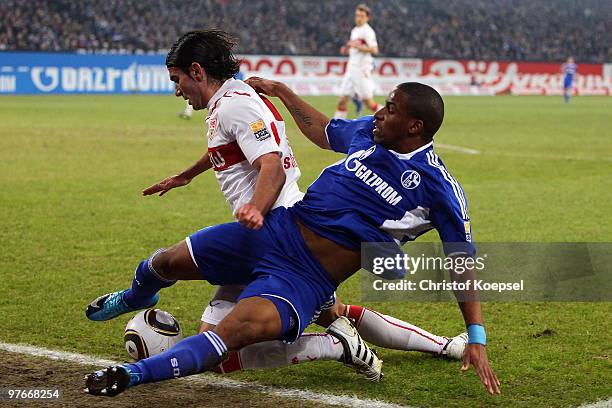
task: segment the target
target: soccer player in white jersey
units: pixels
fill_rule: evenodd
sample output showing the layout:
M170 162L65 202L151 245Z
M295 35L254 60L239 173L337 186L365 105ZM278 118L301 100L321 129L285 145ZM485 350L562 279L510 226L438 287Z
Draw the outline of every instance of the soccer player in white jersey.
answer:
M372 75L374 68L374 62L373 55L378 54L379 50L375 32L368 23L371 15L371 9L362 3L355 9L355 22L356 26L352 29L349 42L341 48L341 53L349 56L344 76L341 84L340 95L335 116L337 118L347 118L347 103L350 98L355 95L373 112L378 111L379 105L373 100L374 92L374 83L372 79Z
M186 52L175 51L168 68L172 80L177 84L176 95L188 99L195 110L208 108L208 152L195 164L181 173L167 178L143 191L145 195L164 194L173 188L188 184L194 177L213 167L220 186L238 221L249 228L260 229L267 211L278 206L289 207L303 197L296 183L300 173L285 134L285 123L272 103L262 98L247 84L231 77L238 63L229 52L232 44L224 33L210 30L186 34L178 43ZM318 323L327 326L344 315L353 320L366 340L382 347L406 350L415 350L460 359L466 342L465 336L458 336L452 339L434 335L408 323L363 307L337 303L321 316ZM247 347L224 363L225 372L243 368L273 367L305 361L344 358L345 350L336 337L327 334L306 335L290 345L275 341L262 345ZM99 297L88 307L87 316L93 320L106 320L127 312L155 305L158 299L157 290L175 283L154 273L155 265L170 252L191 251L186 240L174 247L157 252L138 266L131 289ZM232 310L242 290L241 286L228 286L220 289L203 314L200 332L211 330ZM220 59L233 60L219 63L229 69L229 73L212 64L192 62L198 52L205 54L201 61ZM217 56L213 49L228 48L228 55ZM202 279L187 272L178 279ZM233 260L223 259L230 267ZM261 354L262 346L267 352Z

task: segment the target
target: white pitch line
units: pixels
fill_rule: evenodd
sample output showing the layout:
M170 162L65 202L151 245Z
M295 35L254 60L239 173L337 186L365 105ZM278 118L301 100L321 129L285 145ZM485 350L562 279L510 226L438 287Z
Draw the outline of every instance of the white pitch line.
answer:
M276 387L238 381L209 374L204 374L180 379L179 381L221 388L236 389L273 395L285 398L315 402L331 405L350 407L395 408L401 408L405 406L369 399L361 399L354 397L335 395L302 390ZM83 365L106 366L118 364L114 361L93 356L26 345L5 343L0 342L0 349L8 352L46 358L54 360L73 362Z
M517 152L507 151L503 152L499 151L487 151L483 152L479 150L460 146L439 143L435 143L435 147L444 150L454 151L471 155L475 155L484 154L488 156L501 156L523 158L545 160L556 160L579 161L608 162L612 162L612 157L575 156L571 155L553 154L545 154L525 152Z
M609 400L602 400L592 403L583 404L577 408L608 408L612 407L612 399L607 399Z
M486 151L485 154L492 156L497 156L516 157L528 159L549 160L569 160L580 161L603 162L607 162L612 161L612 157L606 156L602 157L584 156L575 156L563 154L529 153L531 152L511 152L513 151L502 152L496 150L492 151Z
M437 143L435 143L434 147L439 148L446 150L448 150L455 151L467 154L474 155L480 154L482 153L478 150L465 147L452 145Z

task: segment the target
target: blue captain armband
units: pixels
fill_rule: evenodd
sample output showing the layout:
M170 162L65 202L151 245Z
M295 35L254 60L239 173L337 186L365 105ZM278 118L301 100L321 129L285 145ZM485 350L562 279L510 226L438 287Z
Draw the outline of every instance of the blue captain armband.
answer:
M471 324L467 326L468 334L468 344L480 344L484 346L486 345L486 333L484 327L480 324Z

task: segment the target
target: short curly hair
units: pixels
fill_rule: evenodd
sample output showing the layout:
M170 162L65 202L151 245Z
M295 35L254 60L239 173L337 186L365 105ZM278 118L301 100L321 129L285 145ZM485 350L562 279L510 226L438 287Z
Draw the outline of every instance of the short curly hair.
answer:
M433 138L435 134L441 126L444 118L444 103L440 94L433 88L425 84L414 82L406 82L398 85L397 89L404 93L407 99L409 114L423 121L424 135L429 138Z
M218 29L209 29L191 31L184 34L174 43L167 55L166 60L166 66L169 68L174 67L178 68L187 73L193 61L199 63L203 68L207 75L215 79L223 81L232 77L238 73L240 68L240 62L234 55L232 51L236 44L235 40L226 32Z

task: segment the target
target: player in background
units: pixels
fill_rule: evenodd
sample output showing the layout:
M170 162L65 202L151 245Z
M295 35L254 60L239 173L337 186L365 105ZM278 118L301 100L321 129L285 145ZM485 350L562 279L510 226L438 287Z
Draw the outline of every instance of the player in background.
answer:
M266 208L289 207L303 197L296 183L300 173L285 134L285 124L278 112L270 102L262 99L244 82L228 78L234 72L237 61L225 68L205 65L208 55L218 59L215 49L223 49L230 55L232 45L217 32L211 34L192 34L193 40L184 40L175 54L185 53L189 63L200 60L203 65L189 67L188 74L175 67L169 67L171 77L177 84L177 95L189 100L196 110L208 107L208 152L195 164L179 174L167 178L143 191L144 195L158 194L163 195L173 188L186 185L196 176L213 168L220 186L238 221L248 226L257 226L247 215L254 201L262 214L266 213ZM435 335L409 323L357 305L344 305L339 301L321 316L317 323L326 327L339 317L346 316L352 320L366 340L380 347L410 351L414 350L457 359L461 358L466 340L465 335L451 338ZM149 265L160 254L156 253L137 269L131 289L102 296L94 301L88 308L88 317L93 320L105 320L138 308L154 306L159 295L151 297L148 289L140 290L150 280L161 288L171 286L175 281L155 281L155 275L147 276ZM308 360L306 356L319 359L336 359L342 348L329 336L320 335L293 345L270 344L275 350L286 349L286 353L269 353L270 359L262 362L257 354L247 349L242 354L240 367L231 362L225 367L241 368L274 367ZM243 286L226 285L219 288L203 314L200 332L211 330L234 308ZM189 50L198 42L209 43L205 54L197 55ZM231 259L208 259L208 265L216 261L231 265ZM280 150L282 167L275 164ZM226 237L227 246L237 245ZM195 87L200 85L205 89L199 92ZM265 167L257 167L261 161Z
M182 119L187 119L187 120L191 119L193 114L193 110L194 110L190 103L187 100L186 104L185 109L178 114L178 117Z
M561 72L564 76L563 80L564 98L564 102L568 103L573 92L573 84L575 76L577 72L577 65L576 65L573 57L569 57L565 63L561 67Z
M378 111L379 105L373 100L374 92L374 84L372 79L372 75L374 68L374 62L373 55L378 54L379 50L375 32L368 23L371 15L371 9L363 4L359 4L355 11L355 22L356 26L352 29L349 42L341 48L341 53L349 56L344 76L342 81L340 90L341 94L334 117L339 118L347 118L347 103L350 98L355 97L360 100L373 112Z
M116 395L133 386L185 376L214 369L226 358L227 352L268 340L295 341L320 310L332 298L336 287L360 269L361 261L360 247L363 242L385 242L392 245L412 240L435 227L443 243L445 254L461 265L475 254L464 192L433 150L433 138L442 123L444 111L442 98L432 87L417 83L402 83L390 94L386 104L375 116L351 121L329 119L297 96L283 84L259 79L249 83L269 95L278 96L292 114L302 132L316 145L347 155L345 159L328 166L310 187L303 199L290 208L279 207L269 213L261 229L255 230L231 223L203 229L159 256L152 263L158 275L167 279L197 279L233 283L240 281L247 285L234 309L211 331L186 338L167 351L133 364L115 365L86 376L86 391L95 395ZM467 284L468 289L454 291L470 337L463 358L463 371L473 365L488 393L499 394L499 382L489 364L486 349L486 335L477 291ZM212 270L206 262L210 255L232 257L234 267L252 251L257 251L265 235L263 254L253 271L243 277L237 272ZM474 270L450 271L452 281L464 282L475 280ZM226 236L243 244L243 251L237 252L222 241L214 241Z

